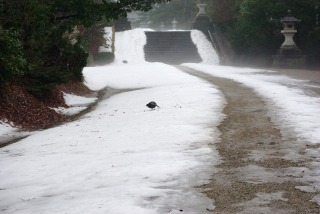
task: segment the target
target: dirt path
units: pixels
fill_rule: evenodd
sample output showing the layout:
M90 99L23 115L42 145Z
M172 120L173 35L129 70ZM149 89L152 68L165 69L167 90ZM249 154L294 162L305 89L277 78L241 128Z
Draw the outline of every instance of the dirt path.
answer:
M301 186L305 187L309 185L300 182L299 178L304 174L303 170L308 164L307 160L289 160L284 157L289 142L285 142L278 128L273 124L268 116L268 110L264 101L255 94L252 90L237 83L231 80L214 77L200 72L195 72L190 69L178 67L185 72L203 79L219 87L228 102L223 112L227 117L218 127L221 134L220 141L213 146L217 149L222 157L223 163L217 167L221 170L212 176L212 181L208 184L200 187L207 196L213 199L216 207L212 213L246 213L250 214L267 213L274 213L278 214L287 213L320 213L320 207L315 203L310 201L318 192L314 190L304 191L299 190L296 186Z

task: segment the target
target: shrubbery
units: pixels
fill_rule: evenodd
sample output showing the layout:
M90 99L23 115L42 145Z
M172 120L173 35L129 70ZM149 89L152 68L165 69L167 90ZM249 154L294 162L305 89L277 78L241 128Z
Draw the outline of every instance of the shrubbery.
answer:
M319 27L316 22L316 13L320 14L320 10L316 6L320 4L318 0L270 0L266 1L254 0L237 0L237 4L234 16L235 18L233 23L228 28L229 37L233 47L236 52L239 61L251 61L256 58L263 58L266 64L271 61L271 57L278 49L284 40L284 38L281 32L282 26L280 22L280 19L287 15L287 11L290 9L295 17L303 21L297 25L298 31L294 39L298 45L306 55L308 55L309 64L313 64L318 63L320 56L320 34Z
M43 98L50 89L59 84L67 81L71 79L79 81L83 80L82 69L86 65L87 55L83 47L96 47L99 42L94 41L88 41L96 44L87 44L88 40L81 40L81 32L77 32L77 27L88 29L96 23L102 22L106 23L121 16L125 16L130 10L146 10L150 9L152 4L162 2L167 0L149 0L151 1L139 0L135 1L127 0L118 1L66 0L0 0L0 88L11 81L10 80L19 76L19 80L25 83L29 92L38 98ZM98 31L100 29L92 28ZM99 27L104 28L100 24ZM94 36L94 40L98 39Z
M1 69L0 76L0 87L3 86L9 82L14 77L22 75L24 70L25 70L27 63L25 58L24 55L21 41L19 39L18 34L16 31L10 30L3 30L0 26L0 71Z

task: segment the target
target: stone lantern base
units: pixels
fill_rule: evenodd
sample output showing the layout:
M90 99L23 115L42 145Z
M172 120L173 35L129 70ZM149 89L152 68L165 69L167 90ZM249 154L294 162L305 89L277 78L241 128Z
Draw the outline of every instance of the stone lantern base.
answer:
M288 12L287 16L282 19L281 18L281 23L283 23L283 30L280 32L284 35L285 39L285 40L280 48L277 53L277 55L273 55L273 67L282 68L301 68L305 67L306 61L306 56L301 53L301 51L295 43L293 38L297 31L294 26L296 22L297 23L301 22L301 20L297 19L296 18L292 16L292 13L289 9Z
M279 54L271 56L273 57L273 62L272 67L279 68L293 68L291 69L301 68L305 67L306 63L306 56L301 54L301 50L300 49L292 48L281 48L278 52L278 53Z

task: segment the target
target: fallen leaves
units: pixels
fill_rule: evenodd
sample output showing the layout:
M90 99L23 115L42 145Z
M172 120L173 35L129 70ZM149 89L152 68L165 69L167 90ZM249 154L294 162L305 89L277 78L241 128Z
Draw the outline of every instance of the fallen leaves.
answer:
M67 116L58 113L49 107L68 107L64 100L62 91L79 94L87 94L92 91L86 88L83 84L75 81L69 82L71 83L61 85L52 90L48 95L45 100L41 101L29 94L23 84L16 82L2 88L0 88L0 120L12 126L17 127L24 130L33 130L48 127L64 121L67 119Z

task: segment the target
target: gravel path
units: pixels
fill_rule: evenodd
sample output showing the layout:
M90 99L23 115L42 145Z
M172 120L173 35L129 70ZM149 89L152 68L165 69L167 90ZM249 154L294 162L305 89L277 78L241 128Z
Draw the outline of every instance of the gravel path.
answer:
M269 213L320 213L320 207L315 203L311 201L313 197L320 193L310 188L310 184L302 183L298 178L303 176L305 166L306 168L311 161L306 159L298 160L289 160L285 157L287 149L291 150L290 145L295 145L297 154L304 148L297 148L296 142L286 142L282 136L279 129L273 124L268 116L268 111L267 106L264 101L255 94L252 90L237 83L231 80L214 77L203 73L193 71L187 68L179 67L183 71L210 82L218 87L224 95L227 102L224 112L226 119L222 122L218 128L221 133L220 142L214 144L222 157L223 163L217 167L221 170L213 175L210 183L200 187L207 196L213 199L216 206L212 213L246 213L250 214ZM300 186L304 191L298 190Z

